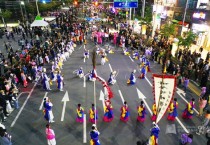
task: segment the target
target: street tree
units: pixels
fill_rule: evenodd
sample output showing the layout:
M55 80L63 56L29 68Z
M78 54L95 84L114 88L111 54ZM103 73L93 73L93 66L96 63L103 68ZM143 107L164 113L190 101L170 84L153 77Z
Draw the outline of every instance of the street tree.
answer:
M180 46L184 46L182 47L189 49L191 45L195 42L197 37L199 36L191 30L190 31L184 32L183 35L178 37L179 41L178 43L178 47Z
M161 27L160 32L161 36L165 38L166 40L171 37L175 37L177 32L176 31L177 24L173 24L167 23L165 24Z
M147 27L151 27L152 15L152 7L150 6L146 6L145 9L145 16L144 17L138 16L137 15L137 19L141 22L139 22L139 25L146 25Z
M2 14L1 14L5 20L7 20L11 18L12 14L12 12L6 9L7 10L2 11Z

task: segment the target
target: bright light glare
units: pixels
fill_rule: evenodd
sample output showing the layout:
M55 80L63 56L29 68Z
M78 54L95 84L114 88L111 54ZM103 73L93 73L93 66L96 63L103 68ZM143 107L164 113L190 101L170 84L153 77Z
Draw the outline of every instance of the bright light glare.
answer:
M20 5L24 5L24 1L19 2L22 4Z
M43 1L44 4L46 4L46 1Z

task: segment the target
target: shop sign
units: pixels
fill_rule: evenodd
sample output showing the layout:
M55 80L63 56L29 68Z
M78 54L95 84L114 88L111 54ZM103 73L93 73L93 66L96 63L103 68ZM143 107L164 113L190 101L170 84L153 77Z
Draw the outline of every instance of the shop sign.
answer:
M193 18L201 19L205 19L206 18L206 14L202 12L194 12L193 14Z

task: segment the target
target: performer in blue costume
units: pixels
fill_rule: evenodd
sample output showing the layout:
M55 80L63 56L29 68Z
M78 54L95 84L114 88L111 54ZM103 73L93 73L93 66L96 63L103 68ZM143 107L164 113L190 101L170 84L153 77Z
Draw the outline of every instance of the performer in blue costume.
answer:
M54 117L54 116L52 112L52 108L53 104L51 102L48 98L45 98L44 103L43 105L45 109L44 110L44 118L50 123L54 122L54 119L53 121Z
M131 74L129 80L128 78L127 84L135 85L134 84L136 83L136 79L135 74L136 70L134 70Z
M151 72L150 67L150 62L147 58L146 62L145 66L146 64L146 72Z
M89 58L89 50L86 50L85 48L84 53L84 58L90 59Z
M146 74L146 70L144 65L141 70L141 73L139 77L140 79L144 79Z
M116 71L112 71L114 72L111 72L108 82L108 84L114 85L116 82L116 77L115 79L116 75Z
M150 129L151 132L149 141L149 145L158 145L158 137L160 130L159 126L154 122L153 121L153 126L151 130Z
M60 72L60 70L57 75L57 88L61 91L63 91L63 78Z
M77 77L78 75L80 79L81 78L84 76L83 68L81 66L80 69L77 70Z
M97 122L98 117L97 110L95 108L93 103L92 106L89 111L89 116L90 114L89 118L89 122L94 123L95 123L96 120Z
M137 59L139 59L139 55L138 51L135 51L133 54L133 59L139 60Z
M90 145L100 145L99 138L100 133L97 129L95 124L93 124L92 127L92 131L90 133L91 140L90 141Z
M93 69L90 73L88 77L88 80L91 81L95 81L97 76L97 74L95 70Z

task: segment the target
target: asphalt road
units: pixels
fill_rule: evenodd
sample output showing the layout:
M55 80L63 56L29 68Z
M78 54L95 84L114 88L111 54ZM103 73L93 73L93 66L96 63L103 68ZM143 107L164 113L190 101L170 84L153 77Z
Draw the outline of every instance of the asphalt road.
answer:
M77 104L81 103L87 114L87 121L89 119L88 111L94 101L93 92L93 82L86 82L86 88L83 87L84 83L83 79L77 78L72 72L81 66L87 72L92 69L92 62L90 58L84 62L83 55L83 46L78 46L76 50L64 64L63 71L65 84L63 92L57 91L55 82L52 87L52 91L46 93L39 84L32 84L26 89L21 91L26 92L26 93L21 94L19 100L21 109L13 111L11 115L9 116L5 125L8 131L12 135L13 145L24 145L28 144L33 145L46 145L45 128L46 122L43 116L43 112L40 108L44 95L48 96L53 104L53 113L55 117L55 121L52 125L56 135L57 145L83 145L83 124L76 122L76 112ZM137 92L137 88L143 93L146 98L145 99L151 110L154 99L151 83L152 83L152 73L161 73L161 66L152 62L151 63L151 73L147 73L147 79L142 80L138 79L136 84L132 86L127 86L126 82L132 70L137 69L138 61L130 59L128 56L124 56L119 48L114 54L108 54L109 61L104 66L100 65L100 57L97 57L97 74L106 80L108 80L111 69L119 71L119 75L117 77L117 83L111 87L115 97L112 99L112 103L114 110L114 120L110 123L103 122L103 110L102 101L99 100L100 92L103 88L101 82L96 82L96 90L97 102L98 118L97 127L100 132L100 141L102 145L135 145L138 140L144 140L149 138L152 122L150 119L151 115L147 107L147 114L145 123L140 123L136 121L137 115L137 106L140 101ZM199 136L195 134L196 128L201 123L201 119L196 116L196 112L192 120L184 120L180 117L186 105L186 103L183 98L188 101L193 97L198 98L196 95L189 91L188 91L186 96L175 93L174 97L178 98L179 107L178 105L179 120L185 128L194 134L193 142L192 145L206 145L206 140L203 135ZM178 145L179 143L180 135L185 132L178 121L170 122L166 119L167 113L159 123L160 128L159 143L161 145ZM126 100L129 106L130 114L130 120L126 123L120 121L120 108L123 103L123 99ZM64 102L61 101L63 98L67 90L70 101L66 102L64 121L61 121L61 116ZM89 144L89 132L91 128L91 123L87 122L87 144ZM86 47L91 52L95 45L89 41ZM169 131L174 131L177 133L166 133ZM140 75L138 71L136 73L136 77ZM119 93L119 89L122 93L121 97Z

